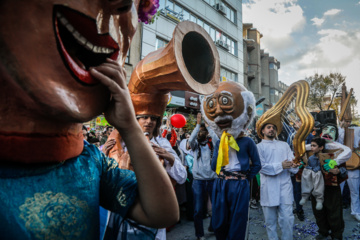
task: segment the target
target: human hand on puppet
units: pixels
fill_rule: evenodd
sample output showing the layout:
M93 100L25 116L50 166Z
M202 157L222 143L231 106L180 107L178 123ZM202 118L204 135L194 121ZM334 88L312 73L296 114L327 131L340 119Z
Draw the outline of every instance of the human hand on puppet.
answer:
M285 169L291 169L289 168L293 167L293 162L291 161L286 160L282 162L282 168Z
M127 87L126 80L126 73L124 68L117 62L113 60L108 58L106 62L96 67L92 67L90 70L91 75L108 88L111 94L111 101L104 113L106 119L111 125L116 127L119 131L130 130L132 126L137 126L137 122L129 91Z
M197 114L197 124L201 124L201 122L202 116L200 112Z
M169 162L171 166L173 166L175 161L175 157L169 152L167 150L156 145L152 145L153 148L155 152L159 157L164 159L168 161Z
M109 156L110 150L115 146L116 142L116 140L114 139L110 139L106 141L102 148L103 153L107 156Z

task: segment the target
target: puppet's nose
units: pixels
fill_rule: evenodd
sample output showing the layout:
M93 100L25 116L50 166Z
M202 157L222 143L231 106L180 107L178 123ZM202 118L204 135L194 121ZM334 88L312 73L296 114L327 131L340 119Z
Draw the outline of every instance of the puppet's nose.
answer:
M220 104L217 104L215 114L217 116L223 115L224 113L220 106Z

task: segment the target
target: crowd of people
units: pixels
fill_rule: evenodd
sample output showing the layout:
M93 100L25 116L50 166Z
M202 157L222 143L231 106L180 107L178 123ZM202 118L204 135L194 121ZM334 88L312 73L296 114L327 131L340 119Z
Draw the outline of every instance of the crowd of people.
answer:
M236 185L228 187L234 196L241 196L241 198L250 200L249 207L256 209L262 207L269 239L278 239L277 232L277 221L282 231L282 239L292 239L292 230L294 222L294 214L301 222L306 218L302 207L307 200L311 200L315 217L319 226L319 234L316 239L325 239L329 234L334 239L342 239L344 224L342 213L343 201L346 205L346 191L342 194L345 181L335 187L325 183L321 168L318 154L323 152L326 148L344 150L337 158L339 166L328 171L345 179L348 171L340 165L349 159L349 149L342 145L344 138L343 130L345 122L341 122L339 126L324 126L320 130L318 122L313 131L306 138L307 150L311 150L315 154L308 158L306 168L303 162L299 165L293 163L293 148L292 141L301 124L299 120L286 127L290 130L282 133L284 140L279 140L277 134L277 125L267 124L262 129L263 137L257 136L254 123L245 134L256 144L256 154L251 156L252 164L257 164L256 159L261 160L261 170L255 173L256 177L249 181L251 193L244 194ZM209 232L213 232L214 218L213 214L225 212L224 206L215 206L213 200L213 191L219 191L218 187L214 186L215 182L222 178L215 172L214 161L218 153L214 148L219 139L218 135L204 121L200 111L197 115L195 128L191 131L185 128L178 129L172 126L169 118L158 130L154 125L139 122L142 127L143 131L159 131L157 138L153 141L154 150L156 145L164 147L175 157L174 162L181 164L175 172L183 174L169 174L172 179L176 179L174 186L179 206L186 218L194 222L194 231L197 239L204 239L204 233L203 218L210 217L210 225L206 227ZM83 131L84 139L103 150L108 155L110 149L115 145L115 140L106 142L113 129L110 125L98 131L88 130L84 125ZM357 221L360 221L360 211L359 194L354 191L358 179L355 175L355 182L347 182L352 186L351 197L352 214ZM230 227L235 234L228 239L234 239L245 234L246 224L239 219ZM165 228L157 231L149 231L148 238L166 239ZM332 142L327 142L320 136L330 132L329 127L333 130L336 141ZM106 239L117 239L119 232L111 233L108 229ZM128 227L126 231L133 231L141 236L140 231L132 230ZM145 117L147 119L151 122L151 117ZM217 239L223 239L220 234ZM104 233L106 227L102 226ZM139 227L131 227L135 230ZM167 168L168 173L172 172ZM172 226L166 230L171 230ZM222 171L226 172L226 168Z
M213 232L217 239L245 239L248 221L249 206L257 207L260 200L269 239L277 239L277 222L281 228L282 239L291 240L294 221L293 202L295 196L297 217L301 216L301 207L311 195L312 209L319 229L317 239L342 239L343 227L341 186L347 178L351 199L351 210L356 220L360 220L359 192L360 172L358 165L348 170L344 165L354 153L360 155L359 143L360 131L355 130L352 149L343 145L349 122L341 122L339 126L324 123L321 127L321 138L309 136L306 147L313 154L294 162L293 144L301 125L313 119L307 114L307 121L279 122L282 117L264 113L256 124L256 129L246 134L256 115L256 101L253 93L240 84L232 81L219 82L220 68L219 55L213 42L204 29L189 21L183 21L176 26L173 39L163 50L150 53L138 63L128 83L124 66L138 22L151 23L159 6L158 1L133 0L129 1L94 1L93 5L81 0L43 1L36 0L20 1L1 0L0 13L0 83L1 87L0 118L0 239L166 239L166 230L180 219L179 205L186 208L187 218L194 220L194 234L197 239L204 239L203 218L208 214L212 216L208 230ZM169 92L175 90L190 91L203 95L195 128L190 132L172 128L170 122L160 131L163 116L169 100ZM85 128L82 123L92 119L102 112L110 126L102 130ZM306 81L299 81L289 86L298 89L298 95L307 89ZM175 53L175 57L164 53Z

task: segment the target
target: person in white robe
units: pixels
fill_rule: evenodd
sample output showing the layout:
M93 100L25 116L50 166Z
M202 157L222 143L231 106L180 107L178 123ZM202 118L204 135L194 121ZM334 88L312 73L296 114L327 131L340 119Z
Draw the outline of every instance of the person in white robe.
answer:
M296 174L299 169L297 165L293 163L294 156L289 146L286 142L279 141L275 139L277 128L274 124L268 123L263 126L261 131L263 135L264 139L257 145L260 157L262 167L260 171L260 194L261 198L260 203L263 210L268 238L271 240L279 240L277 232L277 221L279 224L282 235L282 239L290 240L293 239L293 227L294 223L293 206L293 189L290 176L290 172Z

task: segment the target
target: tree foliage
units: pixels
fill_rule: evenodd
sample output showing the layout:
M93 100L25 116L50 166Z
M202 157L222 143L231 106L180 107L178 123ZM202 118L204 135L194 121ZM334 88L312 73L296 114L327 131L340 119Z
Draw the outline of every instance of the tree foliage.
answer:
M330 103L327 110L329 110L336 95L336 94L341 87L345 81L346 77L341 75L340 73L330 73L327 77L329 78L331 83L329 86L329 90L331 97Z
M306 78L305 80L309 83L310 89L309 97L308 101L311 108L317 108L321 111L331 109L329 108L335 104L333 104L336 94L340 90L342 85L345 81L346 77L338 73L330 73L329 75L325 75L316 73L312 76ZM330 96L330 102L325 102L324 99L325 96Z
M197 122L196 116L193 114L189 114L187 120L185 127L190 134L196 126Z

